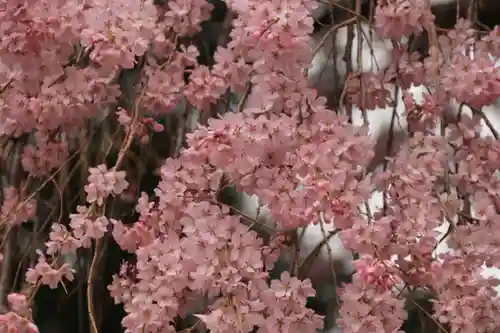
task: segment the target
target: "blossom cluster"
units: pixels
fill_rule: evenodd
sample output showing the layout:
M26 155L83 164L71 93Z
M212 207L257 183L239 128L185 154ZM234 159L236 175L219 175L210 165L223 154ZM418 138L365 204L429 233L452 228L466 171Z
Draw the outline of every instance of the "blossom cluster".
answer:
M11 311L5 314L0 314L0 328L2 332L15 333L39 333L38 327L27 319L31 317L31 312L26 295L14 293L8 294L8 300L9 306Z
M392 292L391 288L396 282L397 275L390 272L386 265L370 256L365 256L356 262L357 272L354 274L352 283L346 286L341 291L342 306L340 310L340 316L339 325L343 332L398 332L402 324L407 317L407 314L404 308L405 304L404 299L398 298L396 293Z
M277 280L268 276L286 243L275 237L269 244L217 197L227 185L259 197L281 232L291 232L320 221L333 221L346 248L361 255L351 282L342 287L339 325L344 332L398 332L406 319L405 300L394 286L402 284L428 289L434 296L434 320L450 326L453 332L494 332L500 325L496 280L481 275L482 266L499 267L500 180L496 174L500 166L498 137L482 135L480 109L469 116L460 112L442 131L438 131L452 103L468 103L473 111L492 103L500 96L498 27L480 38L466 21L459 21L454 29L434 39L427 58L422 62L417 54L409 54L404 40L412 34L436 32L428 0L378 1L375 13L377 33L391 40L393 61L378 72L350 73L343 92L348 107L356 106L366 110L392 106L389 86L395 83L402 87L407 127L401 149L385 161L383 170L374 174L365 172L375 156L376 143L367 124L358 126L326 107L327 99L309 87L305 71L313 59L309 43L314 24L310 12L318 4L313 0L226 0L232 19L228 43L217 47L212 65L198 64L199 49L188 42L210 16L213 6L206 0L132 1L85 0L81 1L16 0L0 3L0 69L0 136L10 139L31 138L21 157L22 171L34 179L49 177L69 159L71 149L80 152L77 139L83 128L111 119L123 138L115 165L90 166L82 199L74 212L52 224L43 252L40 248L38 260L26 273L26 281L35 290L42 284L56 289L65 279L74 280L75 268L59 259L84 247L98 253L101 239L108 237L135 259L122 264L108 289L115 302L123 304L126 315L121 323L127 333L175 332L175 320L194 314L212 333L249 332L273 333L295 331L314 333L323 326L323 318L305 305L315 294L311 281L283 272ZM181 102L207 112L228 91L242 95L237 110L210 119L185 137L187 145L163 162L158 171L160 180L151 196L142 191L135 207L138 218L131 223L108 213L108 202L117 201L135 179L122 166L133 140L146 144L151 133L165 130L155 118L171 114ZM35 215L33 200L20 200L26 194L11 187L5 188L0 227L18 225ZM0 330L36 333L26 296L10 294L10 313L0 316ZM436 256L438 229L444 219L454 226L448 241L451 252ZM360 209L377 191L384 193L383 209L365 213ZM429 89L420 102L409 87L425 84ZM139 76L134 84L120 79L127 74ZM473 206L475 214L465 211L465 205ZM88 294L91 319L93 299Z
M3 203L0 210L0 217L2 222L12 226L24 223L31 218L35 216L36 212L36 203L33 199L22 196L22 191L17 190L13 187L8 187L3 190Z

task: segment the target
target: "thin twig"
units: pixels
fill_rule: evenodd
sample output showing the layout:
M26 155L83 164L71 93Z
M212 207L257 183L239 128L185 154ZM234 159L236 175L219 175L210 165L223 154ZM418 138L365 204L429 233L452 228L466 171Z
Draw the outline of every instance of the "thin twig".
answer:
M317 46L313 52L313 56L317 54L317 53L324 45L327 39L331 34L337 30L342 27L350 24L356 22L356 18L352 18L331 27L328 31L322 38Z
M87 283L87 303L89 317L91 325L92 333L97 333L99 332L97 327L95 318L94 314L93 299L93 287L92 289L94 270L96 265L97 259L97 255L100 248L101 240L97 239L96 241L94 253L89 271Z

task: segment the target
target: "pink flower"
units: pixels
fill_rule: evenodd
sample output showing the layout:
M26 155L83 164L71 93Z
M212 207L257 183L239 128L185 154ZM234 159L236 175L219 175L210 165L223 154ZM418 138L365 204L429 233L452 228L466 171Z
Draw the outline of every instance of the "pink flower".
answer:
M88 178L88 184L84 186L87 193L87 202L90 203L96 202L99 206L103 205L105 199L110 195L119 195L127 188L129 183L125 180L126 174L124 171L117 171L113 170L109 171L105 165L100 165L95 168L90 168L89 170L90 174Z

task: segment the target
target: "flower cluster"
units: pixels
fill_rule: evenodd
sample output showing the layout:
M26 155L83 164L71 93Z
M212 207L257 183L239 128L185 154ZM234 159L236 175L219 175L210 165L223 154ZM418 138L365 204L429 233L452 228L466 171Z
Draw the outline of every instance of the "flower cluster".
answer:
M49 140L49 136L45 133L41 132L37 132L35 135L36 145L29 145L25 146L21 160L22 166L25 171L36 177L42 177L64 164L67 160L69 156L68 145L65 140Z
M400 126L404 139L379 173L366 173L378 150L369 125L352 125L352 118L332 112L307 80L305 72L313 58L309 43L314 24L310 12L318 3L314 0L227 0L231 29L228 42L217 47L211 64L201 65L198 61L201 51L190 40L210 17L213 5L206 0L130 1L85 0L81 1L14 0L0 4L0 136L4 139L29 139L20 161L29 181L51 180L59 191L54 175L75 150L84 160L95 151L108 150L90 170L77 210L52 223L44 251L38 250L39 260L26 272L26 281L35 289L42 284L56 289L64 279L74 280L74 269L59 259L82 248L92 249L98 257L100 240L107 236L134 259L123 264L108 288L115 302L123 304L126 315L121 323L127 333L175 332L176 321L193 314L213 333L248 332L273 333L295 331L313 333L323 326L322 318L306 306L307 299L316 295L309 279L299 280L286 271L272 281L268 273L288 245L281 236L320 221L333 222L346 248L360 255L352 281L343 287L339 323L344 332L398 332L407 317L403 297L393 290L402 283L432 291L436 321L450 326L453 332L493 332L500 327L496 280L481 276L482 267L500 267L499 242L500 147L498 134L481 111L500 96L498 27L480 36L465 20L445 34L435 37L434 18L426 0L377 1L374 23L383 37L392 39L392 61L383 61L388 67L373 72L347 73L342 95L350 108L371 109L389 107L397 109L389 91L401 88L407 127ZM147 143L152 133L164 131L157 118L174 113L180 119L193 107L200 111L207 111L228 92L241 97L235 110L210 119L185 137L187 145L162 162L153 196L142 191L135 207L136 219L131 221L109 212L110 201L121 207L122 195L132 183L137 193L143 189L128 167L140 169L142 155L134 161L132 142ZM231 208L219 201L219 195L229 185L259 198L277 224L269 244ZM22 189L6 188L0 216L8 231L35 215L35 203ZM116 164L108 167L110 148L87 149L79 146L82 127L94 129L104 122L120 132ZM39 332L31 322L28 298L22 294L9 294L10 313L0 316L0 330L8 332ZM409 54L405 39L426 29L431 39L430 56L422 61L420 54ZM440 226L444 220L451 225L447 243L452 252L435 256ZM383 207L371 212L360 210L375 192L383 193ZM471 115L450 111L452 104L469 103ZM419 101L409 88L421 85L429 88ZM89 294L89 316L93 319L92 298ZM491 127L492 136L484 136L483 127Z
M376 23L377 28L382 32L383 36L397 40L399 40L403 37L407 37L412 33L421 34L425 28L428 28L433 25L434 17L428 5L427 6L428 0L394 0L396 1L378 2L375 13Z
M105 165L99 165L98 167L90 169L90 174L88 178L88 183L85 188L88 194L87 200L91 206L77 206L77 214L70 214L69 231L65 224L57 223L52 224L52 230L49 235L49 240L45 243L46 247L45 253L50 257L48 258L41 250L37 250L39 257L35 267L28 269L26 276L26 281L34 285L41 283L47 285L51 288L56 288L63 279L73 280L74 276L74 269L67 263L58 264L58 256L68 254L75 254L77 249L82 247L87 248L92 245L92 241L101 239L107 232L110 222L107 217L99 213L98 209L111 194L118 195L122 193L129 184L125 179L125 173L112 170L108 171ZM116 222L112 218L111 223Z
M31 320L31 312L26 295L14 293L10 293L7 298L10 310L8 313L0 315L0 329L2 332L15 333L39 333L39 329Z
M342 304L340 311L341 319L337 320L343 332L349 333L360 332L398 332L402 324L407 317L407 314L404 308L404 300L397 298L391 290L381 291L369 284L367 280L361 277L356 273L353 278L353 282L345 287L342 291L340 297Z
M8 312L10 313L0 315L0 328L2 332L15 333L39 333L39 330L37 326L31 322L13 312Z
M21 224L34 217L36 213L36 202L30 198L26 198L19 193L19 191L13 187L8 187L3 190L3 196L4 200L0 210L0 218L1 224L6 224L11 226Z
M87 202L92 203L96 202L97 206L102 206L106 198L111 194L116 195L120 194L128 187L128 183L125 179L126 175L123 171L108 170L105 164L89 169L90 174L88 178L88 185L84 186L87 193Z

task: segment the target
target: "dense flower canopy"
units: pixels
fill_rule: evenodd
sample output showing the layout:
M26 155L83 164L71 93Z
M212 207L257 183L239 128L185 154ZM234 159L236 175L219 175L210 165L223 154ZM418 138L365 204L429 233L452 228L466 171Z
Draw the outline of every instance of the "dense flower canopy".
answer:
M390 44L392 60L384 70L363 72L350 69L342 96L347 108L358 107L364 110L394 106L391 91L395 85L401 87L407 136L397 153L386 161L383 171L366 172L375 155L375 143L368 124L353 124L350 113L327 109L327 99L310 87L306 73L315 55L310 44L314 21L310 12L319 4L312 0L226 0L232 16L229 42L216 47L213 64L199 63L200 48L190 42L210 17L213 5L206 0L128 1L88 0L9 0L0 2L0 136L8 141L29 139L19 155L24 181L4 187L0 226L4 234L36 215L35 195L26 192L31 181L37 184L58 174L81 144L81 136L111 119L121 140L112 164L105 157L90 165L82 158L87 180L75 211L51 223L51 232L34 265L26 272L27 291L9 295L10 313L0 316L1 332L38 332L31 318L30 302L41 284L54 289L75 278L75 268L61 258L94 247L94 259L88 273L88 285L92 282L96 259L104 238L110 238L135 259L123 263L108 288L116 303L122 303L127 314L121 323L128 333L176 332L175 321L193 313L213 333L252 332L256 326L261 333L291 332L314 333L323 327L323 317L305 305L316 293L310 281L286 270L275 280L269 274L280 255L290 254L290 245L275 240L312 223L333 221L345 246L359 255L351 282L342 287L339 325L345 333L397 332L408 317L401 288L423 289L433 296L434 320L451 332L494 332L500 330L500 303L494 288L499 282L481 274L483 267L500 267L500 177L500 146L497 133L482 135L488 124L480 111L500 98L500 27L480 36L468 20L459 20L453 30L437 35L429 2L422 0L378 1L374 14L376 32ZM157 119L176 113L182 104L205 113L229 92L240 96L236 109L199 125L195 131L186 134L186 146L162 162L154 195L129 190L137 180L125 166L133 144L147 144L153 135L167 130ZM217 199L224 187L235 185L238 190L257 195L276 224L270 242L243 222L241 217ZM109 211L111 205L132 193L138 218L130 224ZM408 51L408 37L426 31L430 38L429 56L423 60ZM448 252L434 255L440 241L437 228L445 221L449 223ZM377 192L384 192L383 207L372 213L360 208ZM91 329L98 331L92 308L92 291L88 291ZM467 104L471 114L449 111L452 104ZM424 85L428 88L419 101L410 87ZM444 125L444 119L450 114L456 119ZM124 72L137 77L127 82ZM208 300L200 309L199 298Z

